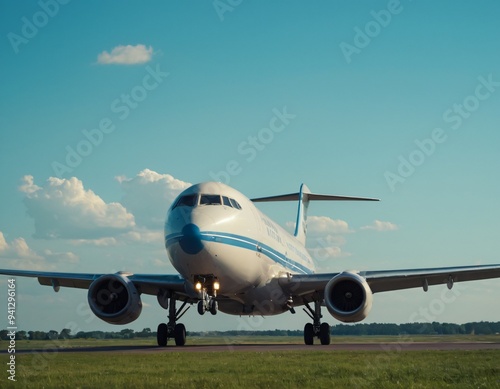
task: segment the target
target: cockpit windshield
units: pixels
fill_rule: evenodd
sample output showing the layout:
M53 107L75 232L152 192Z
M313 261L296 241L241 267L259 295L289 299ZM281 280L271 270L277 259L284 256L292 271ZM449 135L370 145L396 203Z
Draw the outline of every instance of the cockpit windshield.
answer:
M192 195L188 195L180 197L174 207L184 206L193 207L197 204L198 196L199 195L193 194Z
M186 195L179 198L173 207L174 208L183 206L190 207L194 207L198 205L224 205L224 206L241 210L241 206L235 199L224 196L209 194L200 194L202 195L194 194L189 194L191 195Z
M221 205L221 196L219 195L214 195L202 194L200 198L200 205Z

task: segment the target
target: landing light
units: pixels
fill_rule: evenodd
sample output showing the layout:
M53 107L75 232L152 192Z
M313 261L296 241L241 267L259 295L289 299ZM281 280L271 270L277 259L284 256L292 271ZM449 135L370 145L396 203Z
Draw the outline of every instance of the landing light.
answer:
M201 282L197 282L195 285L196 290L200 290L202 289L202 285Z
M220 286L219 282L217 281L215 281L213 285L214 290L219 290Z

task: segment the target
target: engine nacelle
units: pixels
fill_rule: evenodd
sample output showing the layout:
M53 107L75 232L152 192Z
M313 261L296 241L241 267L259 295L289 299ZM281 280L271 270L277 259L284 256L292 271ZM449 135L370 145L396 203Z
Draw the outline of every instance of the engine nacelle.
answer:
M365 279L357 274L350 272L344 272L330 279L325 288L324 297L327 308L331 315L338 320L344 322L359 322L366 318L372 306L373 294Z
M133 283L125 276L121 274L104 275L92 282L89 288L88 295L89 306L94 314L101 319L111 324L127 324L137 319L142 311L142 304L139 293Z

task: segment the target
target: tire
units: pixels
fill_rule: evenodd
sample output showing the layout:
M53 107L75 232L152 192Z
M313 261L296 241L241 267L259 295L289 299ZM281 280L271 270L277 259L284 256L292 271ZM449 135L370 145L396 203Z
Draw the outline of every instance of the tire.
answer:
M162 323L158 325L157 334L157 342L159 347L167 347L168 329L167 324L163 323Z
M307 323L304 328L304 343L307 345L313 345L314 343L314 328L312 323Z
M330 327L328 323L322 323L320 327L320 332L319 336L321 344L324 345L329 345L331 341L330 331Z
M198 312L200 315L204 315L205 311L204 301L199 301L197 307Z
M218 304L216 300L211 300L210 307L210 312L212 315L216 315L217 313L218 308Z
M186 342L186 330L184 325L182 324L176 324L174 328L174 335L176 346L184 346Z

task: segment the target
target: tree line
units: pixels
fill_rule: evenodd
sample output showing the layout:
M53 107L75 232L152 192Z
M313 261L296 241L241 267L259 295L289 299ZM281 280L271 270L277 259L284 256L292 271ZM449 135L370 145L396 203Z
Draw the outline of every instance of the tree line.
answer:
M500 322L474 322L463 324L443 323L434 322L430 323L416 323L400 324L378 323L348 325L344 324L338 324L331 327L331 334L338 336L396 335L458 335L462 334L477 335L487 335L500 334ZM16 331L16 340L45 340L68 339L127 339L156 337L156 331L153 332L150 328L145 328L141 331L136 331L132 329L125 329L116 332L106 331L81 331L73 335L70 329L63 329L59 332L54 330L46 331ZM248 336L252 335L267 336L303 336L303 330L277 330L251 331L210 331L202 332L188 331L189 336ZM0 329L0 340L9 340L9 331Z

